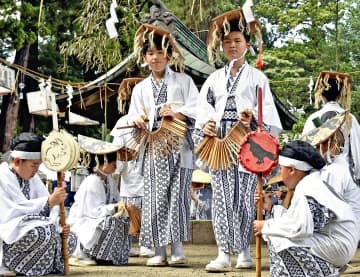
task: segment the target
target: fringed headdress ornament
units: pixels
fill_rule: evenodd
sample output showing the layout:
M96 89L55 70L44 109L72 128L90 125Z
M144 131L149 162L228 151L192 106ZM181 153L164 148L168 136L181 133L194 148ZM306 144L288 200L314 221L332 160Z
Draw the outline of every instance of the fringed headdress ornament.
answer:
M224 13L212 19L211 21L207 39L207 46L209 61L212 65L216 62L221 62L220 51L221 42L223 36L227 36L231 30L231 25L237 24L238 30L248 36L254 34L256 38L258 44L260 49L262 44L261 26L260 22L255 19L247 22L243 10L239 8Z
M300 139L309 143L315 147L320 145L320 152L323 156L324 152L322 148L324 142L327 142L327 151L331 157L335 157L337 155L341 152L341 148L344 144L344 138L349 135L349 130L344 123L346 122L347 117L349 117L349 111L346 111L340 114L337 114L329 119L325 120L321 120L322 124L318 127L314 129L303 135Z
M130 101L131 97L132 89L136 84L143 80L143 78L139 77L134 77L130 78L127 78L123 79L118 89L118 99L117 97L118 105L118 109L119 113L125 113L125 103Z
M200 183L205 184L211 183L211 178L209 173L207 172L205 172L200 169L196 169L193 171L192 178L192 182L196 183Z
M169 47L171 47L171 54L169 62L170 65L174 65L176 69L182 72L184 71L184 57L181 51L177 45L172 35L167 31L162 28L153 25L147 24L142 24L138 29L135 35L134 44L134 51L138 64L142 64L143 54L143 48L145 43L149 43L151 48L158 48L154 40L156 36L161 37L161 48L164 52L164 56L169 54Z
M322 71L319 76L316 83L314 88L315 96L315 108L319 108L321 101L321 96L329 97L326 95L334 95L339 97L338 102L345 110L349 110L351 107L351 77L349 74L343 73L326 71Z
M91 163L90 154L94 154L95 156L96 165L94 169L95 172L97 170L99 166L99 162L98 155L103 155L105 164L107 163L106 156L108 154L113 153L118 151L121 147L115 144L108 142L89 137L81 135L78 135L78 142L82 151L81 156L82 154L81 161L83 162L81 162L84 167L89 167L90 161Z

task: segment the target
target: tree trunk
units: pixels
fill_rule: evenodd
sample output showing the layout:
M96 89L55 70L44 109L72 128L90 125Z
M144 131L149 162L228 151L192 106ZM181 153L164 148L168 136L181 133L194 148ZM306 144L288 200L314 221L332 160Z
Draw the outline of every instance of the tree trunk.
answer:
M20 102L19 96L14 93L4 96L1 109L0 124L0 137L1 149L3 153L4 153L10 150L10 142L16 133L17 122ZM27 67L29 52L29 45L24 45L16 54L14 64L17 64L26 68ZM24 76L21 72L19 75L18 83L24 82Z
M35 132L35 125L34 116L31 114L29 112L26 94L29 92L39 90L38 84L39 82L35 79L29 76L25 76L24 81L25 87L23 91L23 98L20 102L18 117L18 123L21 127L23 131L28 132ZM35 41L29 48L28 55L26 63L27 63L26 67L32 70L37 71L38 67L38 41Z

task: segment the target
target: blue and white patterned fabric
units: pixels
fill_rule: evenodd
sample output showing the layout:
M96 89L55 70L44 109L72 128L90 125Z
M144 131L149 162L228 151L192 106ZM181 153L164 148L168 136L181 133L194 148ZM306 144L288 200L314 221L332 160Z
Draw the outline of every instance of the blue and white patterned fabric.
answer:
M255 206L253 202L253 196L255 192L257 176L240 170L238 165L233 165L227 170L210 170L212 185L213 196L212 201L212 216L214 232L218 247L223 251L227 253L233 252L238 253L249 246L252 234L252 223L255 217ZM242 66L234 77L230 77L227 84L228 94L224 112L218 130L218 138L224 138L238 119L238 113L234 93L237 89L243 68ZM204 135L199 129L195 129L193 137L196 145L202 140ZM215 101L212 90L209 88L207 95L207 100L210 105Z
M115 265L127 264L128 260L128 255L130 250L128 238L129 219L122 216L118 218L113 217L115 204L119 202L119 192L114 181L110 175L105 180L99 174L90 174L82 182L75 196L75 201L70 210L68 221L72 229L78 236L81 250L92 258L103 261L109 262Z
M331 210L326 207L322 205L312 197L307 195L307 199L310 210L313 218L314 232L321 232L330 222L330 221L335 219L336 215Z
M144 190L142 219L142 223L140 237L140 245L147 247L159 247L176 242L180 242L190 240L190 227L189 223L190 217L190 186L192 170L180 167L180 151L173 149L171 154L163 157L156 157L152 151L146 151L144 157ZM153 91L156 105L160 105L166 103L167 99L166 83L162 85L160 90L153 85ZM159 127L161 120L160 118L155 118L153 127Z
M339 269L332 264L310 253L308 248L296 247L291 247L280 252L276 253L270 244L269 248L270 268L270 276L275 277L312 277L339 276Z
M51 273L58 273L62 274L64 271L63 260L61 251L62 247L59 222L59 207L56 206L50 209L48 201L49 193L37 174L28 180L22 180L14 171L10 169L7 163L0 164L0 209L2 212L0 219L0 240L2 247L0 250L0 254L3 258L0 262L16 273L32 276L45 275ZM69 248L69 253L74 250L76 243L76 237L71 232L68 239Z
M99 239L97 241L91 249L87 249L82 246L82 251L92 258L97 260L110 262L114 265L124 265L128 263L128 257L130 249L130 246L128 238L129 219L124 217L116 218L108 216L99 224L97 228L101 230Z
M284 272L284 267L291 273L287 275L273 275L276 276L339 276L337 275L326 275L327 269L331 274L334 268L341 268L351 260L356 251L357 247L359 228L350 206L341 199L326 185L322 182L319 170L315 171L302 178L296 186L294 192L290 205L287 209L279 205L272 206L272 218L265 220L261 231L264 239L270 246L274 260L277 263L273 265L275 269L280 262L283 263L282 269L276 269L280 272ZM300 267L301 275L294 275L295 266L293 259L297 258L297 266Z
M309 247L292 247L276 253L271 245L269 245L270 267L270 272L271 276L276 276L280 277L284 276L299 277L332 276L336 276L338 269L332 264L311 253ZM307 201L312 215L314 227L314 232L321 232L330 222L330 221L335 219L336 215L329 209L321 204L314 198L310 196L307 196Z
M36 227L27 233L18 241L12 244L4 244L4 262L7 267L18 274L22 274L28 276L40 276L50 274L64 274L64 261L62 251L62 239L55 226L51 224L50 225L40 226ZM77 241L76 236L71 232L68 238L68 255L70 255L75 249Z

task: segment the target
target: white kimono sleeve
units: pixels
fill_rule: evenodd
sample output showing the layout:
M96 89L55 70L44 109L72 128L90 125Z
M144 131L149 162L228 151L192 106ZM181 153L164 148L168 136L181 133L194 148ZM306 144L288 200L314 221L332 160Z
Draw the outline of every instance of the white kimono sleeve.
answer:
M350 130L350 144L351 154L353 159L354 165L354 174L357 179L360 180L360 126L358 122L355 117L351 114L352 122L352 126Z
M207 99L209 91L210 89L211 91L211 85L213 82L213 75L210 75L210 76L205 82L202 87L200 91L200 94L197 101L197 109L196 107L197 113L195 127L199 129L203 129L204 125L210 120L215 120L216 118L216 111L214 107L209 103Z
M276 252L279 252L291 246L297 245L313 235L313 221L311 212L308 205L307 199L303 196L297 197L294 195L290 206L287 210L282 207L273 207L275 208L273 212L274 217L265 221L262 231L262 234L265 241L270 241L274 247ZM297 241L296 244L292 241Z
M183 77L182 84L182 91L185 102L185 105L180 106L176 111L184 115L189 118L195 119L196 117L196 112L197 108L196 108L198 96L199 94L198 90L193 80L188 76L184 76L184 74L181 75L185 77L184 79Z

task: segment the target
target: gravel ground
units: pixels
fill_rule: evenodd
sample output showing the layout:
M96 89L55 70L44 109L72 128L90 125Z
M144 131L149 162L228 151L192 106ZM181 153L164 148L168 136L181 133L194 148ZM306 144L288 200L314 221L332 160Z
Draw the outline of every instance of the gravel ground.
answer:
M255 269L243 270L236 269L234 268L232 272L226 273L207 273L204 269L205 266L210 260L215 258L217 253L217 249L215 245L208 245L186 244L184 247L184 251L189 261L188 267L145 267L146 259L138 257L134 258L129 258L129 264L126 266L98 266L78 267L70 266L69 276L105 277L109 276L144 277L160 277L167 276L171 277L176 276L185 277L206 276L249 277L256 276ZM350 268L344 276L360 276L360 248L359 248L356 255L351 264L352 268ZM261 277L269 277L269 261L266 247L262 247L262 252L263 256L262 261L262 270ZM232 256L232 265L235 266L236 261L236 257ZM252 245L251 252L254 258L255 245ZM168 254L171 252L168 248Z

